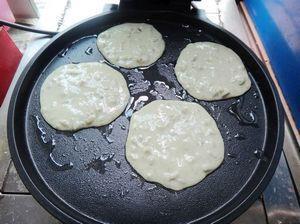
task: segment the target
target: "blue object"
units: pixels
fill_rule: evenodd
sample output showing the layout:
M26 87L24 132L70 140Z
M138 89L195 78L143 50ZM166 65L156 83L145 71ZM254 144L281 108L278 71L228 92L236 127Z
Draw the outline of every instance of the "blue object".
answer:
M272 66L285 98L287 101L291 110L298 129L300 129L300 0L244 0L245 3L250 15L254 22L257 30L269 57Z

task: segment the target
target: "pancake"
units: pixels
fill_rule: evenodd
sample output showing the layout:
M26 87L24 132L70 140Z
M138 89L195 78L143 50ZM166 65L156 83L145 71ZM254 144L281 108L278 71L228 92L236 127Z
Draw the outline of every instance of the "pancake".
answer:
M175 190L180 190L197 184L218 167L222 162L224 158L224 145L222 137L214 120L203 107L195 103L171 100L158 100L152 102L133 114L130 125L126 146L126 158L133 168L147 181L159 183L167 188Z
M182 50L175 66L175 73L179 82L187 91L190 94L197 99L210 101L224 99L239 96L243 94L251 88L251 82L249 78L245 67L242 61L236 53L230 49L222 45L210 42L198 42L189 44Z
M98 49L109 62L117 66L128 68L142 67L150 65L160 58L165 48L165 44L161 34L151 25L143 23L126 23L109 28L103 32L98 35L97 42Z
M66 131L72 131L84 128L109 124L121 114L127 105L129 98L129 92L126 82L121 73L104 64L96 62L72 64L64 65L58 68L48 76L42 85L40 95L41 113L45 120L55 129Z

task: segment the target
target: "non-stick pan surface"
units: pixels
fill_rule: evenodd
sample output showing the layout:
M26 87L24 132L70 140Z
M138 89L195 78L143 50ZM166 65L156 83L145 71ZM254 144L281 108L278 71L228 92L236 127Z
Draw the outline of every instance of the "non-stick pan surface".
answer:
M38 53L25 69L15 88L9 109L8 126L9 145L14 163L23 181L31 193L46 209L65 223L186 223L196 221L201 223L228 222L243 212L260 194L274 173L280 155L283 138L283 121L280 103L269 76L261 63L247 47L229 33L198 19L170 12L133 12L127 11L108 14L90 19L54 37L52 41ZM63 64L105 60L96 47L96 35L110 27L125 22L146 22L152 24L161 32L166 43L166 49L162 57L154 64L148 68L140 69L131 69L115 68L123 74L128 84L132 98L125 112L108 126L84 129L74 133L57 131L50 127L41 116L39 98L41 84L52 71ZM157 99L175 99L196 102L203 106L216 121L225 143L225 159L219 168L195 186L176 192L167 189L157 184L145 182L130 166L125 158L125 144L132 112ZM233 49L242 59L249 73L252 83L251 89L241 97L213 102L198 101L185 92L176 79L174 73L174 66L181 51L189 42L210 41L220 43Z

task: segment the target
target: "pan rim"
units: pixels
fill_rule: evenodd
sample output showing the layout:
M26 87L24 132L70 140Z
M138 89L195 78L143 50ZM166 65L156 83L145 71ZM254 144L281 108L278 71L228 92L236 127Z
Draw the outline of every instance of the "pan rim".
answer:
M18 148L15 137L14 129L15 123L14 123L16 103L19 96L22 84L31 67L44 51L58 39L74 28L91 20L108 15L118 14L120 12L109 12L89 18L74 25L62 32L56 35L44 46L38 51L26 66L22 72L16 84L10 101L7 120L7 135L11 157L22 180L29 191L36 200L54 216L60 220L67 223L81 223L66 213L59 207L54 204L47 198L44 195L39 189L34 182L27 171L20 156L20 151ZM241 45L265 73L265 76L271 90L275 103L277 118L278 127L274 152L268 167L263 176L258 184L242 202L232 210L212 223L225 223L230 221L237 217L249 207L257 198L270 181L277 167L280 157L283 143L284 127L283 110L274 84L268 72L263 64L248 46L247 46L235 36L223 28L210 23L195 17L184 14L171 11L157 11L153 12L149 12L159 14L164 13L168 13L173 14L190 19L199 20L208 26L214 27L222 31ZM88 220L93 222L91 217L87 216ZM225 204L217 209L218 210L223 209L221 208L227 204ZM127 11L130 13L132 12L136 14L136 11ZM191 222L198 222L202 220L195 220ZM143 11L143 13L150 13L147 11ZM206 217L211 215L210 213Z

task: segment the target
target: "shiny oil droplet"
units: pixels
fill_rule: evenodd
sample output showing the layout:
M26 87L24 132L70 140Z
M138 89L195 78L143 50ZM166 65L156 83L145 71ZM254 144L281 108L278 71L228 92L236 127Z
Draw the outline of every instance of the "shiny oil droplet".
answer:
M154 84L153 82L154 86L162 86L162 88L167 89L171 88L165 83L166 82L156 80L155 82L154 80Z
M242 133L238 133L234 135L234 139L235 138L238 140L245 140L246 138L246 136Z
M158 94L158 92L154 90L150 90L150 94L154 96L157 96Z
M73 138L75 141L79 140L79 138L76 134L72 134Z
M56 145L56 141L53 137L52 135L51 144L51 149L53 150Z
M53 137L52 135L51 144L51 149L49 153L49 160L53 169L58 171L62 171L71 169L73 168L73 164L72 162L68 162L68 163L61 164L55 160L53 153L53 151L56 145L56 141ZM63 153L62 156L62 157L66 157L68 155Z
M65 57L67 53L69 50L69 48L66 48L62 50L58 55L58 57Z
M227 156L231 158L237 158L237 155L234 153L227 153Z
M135 173L133 171L130 175L131 181L133 179L137 179L138 177L139 176Z
M102 135L104 136L108 143L112 143L115 141L109 136L111 135L114 123L109 124L106 128L105 131Z
M121 162L118 160L114 159L115 165L118 169L119 168L121 167Z
M180 99L185 100L187 97L187 92L184 90L183 89L181 95L175 95Z
M90 55L93 53L93 48L89 47L88 47L85 52L85 54Z
M134 99L134 97L130 97L130 98L125 110L125 116L128 118L132 116L133 112L134 111L130 108L133 103Z
M159 99L174 100L179 98L181 97L177 95L176 92L175 88L169 88L171 87L164 82L159 80L155 80L153 84L155 90L153 91L157 92L156 99L161 100Z
M166 212L159 211L160 214L164 216L167 216L169 214Z
M115 141L108 136L105 136L106 139L108 143L113 143Z
M66 164L61 164L55 160L55 159L52 152L49 155L49 157L51 164L55 170L62 171L68 170L73 168L73 164L72 162L64 163Z
M253 95L255 99L259 99L259 94L255 91L253 94Z
M217 111L215 110L219 109L219 106L215 104L212 104L210 107L212 111Z
M263 151L259 149L258 149L254 151L254 155L259 159L261 159L263 155Z
M157 188L157 186L155 186L147 188L147 191L151 191Z
M187 92L184 90L183 89L181 99L186 99L187 97Z
M91 168L100 173L103 174L107 171L106 168L106 163L113 161L114 153L110 153L112 154L103 154L99 157L94 159L89 163L85 166L88 167L85 169L90 170Z
M129 193L129 190L121 190L120 197L123 198Z
M142 70L140 71L146 70L153 66L155 63L152 64L148 66L139 67L138 70Z
M140 96L134 103L133 110L139 110L144 106L145 102L147 102L149 98L147 97L149 96Z
M256 128L258 127L257 120L257 115L253 112L255 111L250 111L247 116L249 118L246 118L242 113L243 101L244 100L240 99L235 102L228 108L228 112L232 115L238 120L240 125L248 126L252 126Z
M36 122L36 124L40 134L40 137L43 143L47 144L48 142L46 139L46 133L44 129L41 124L41 121L38 115L35 116Z

